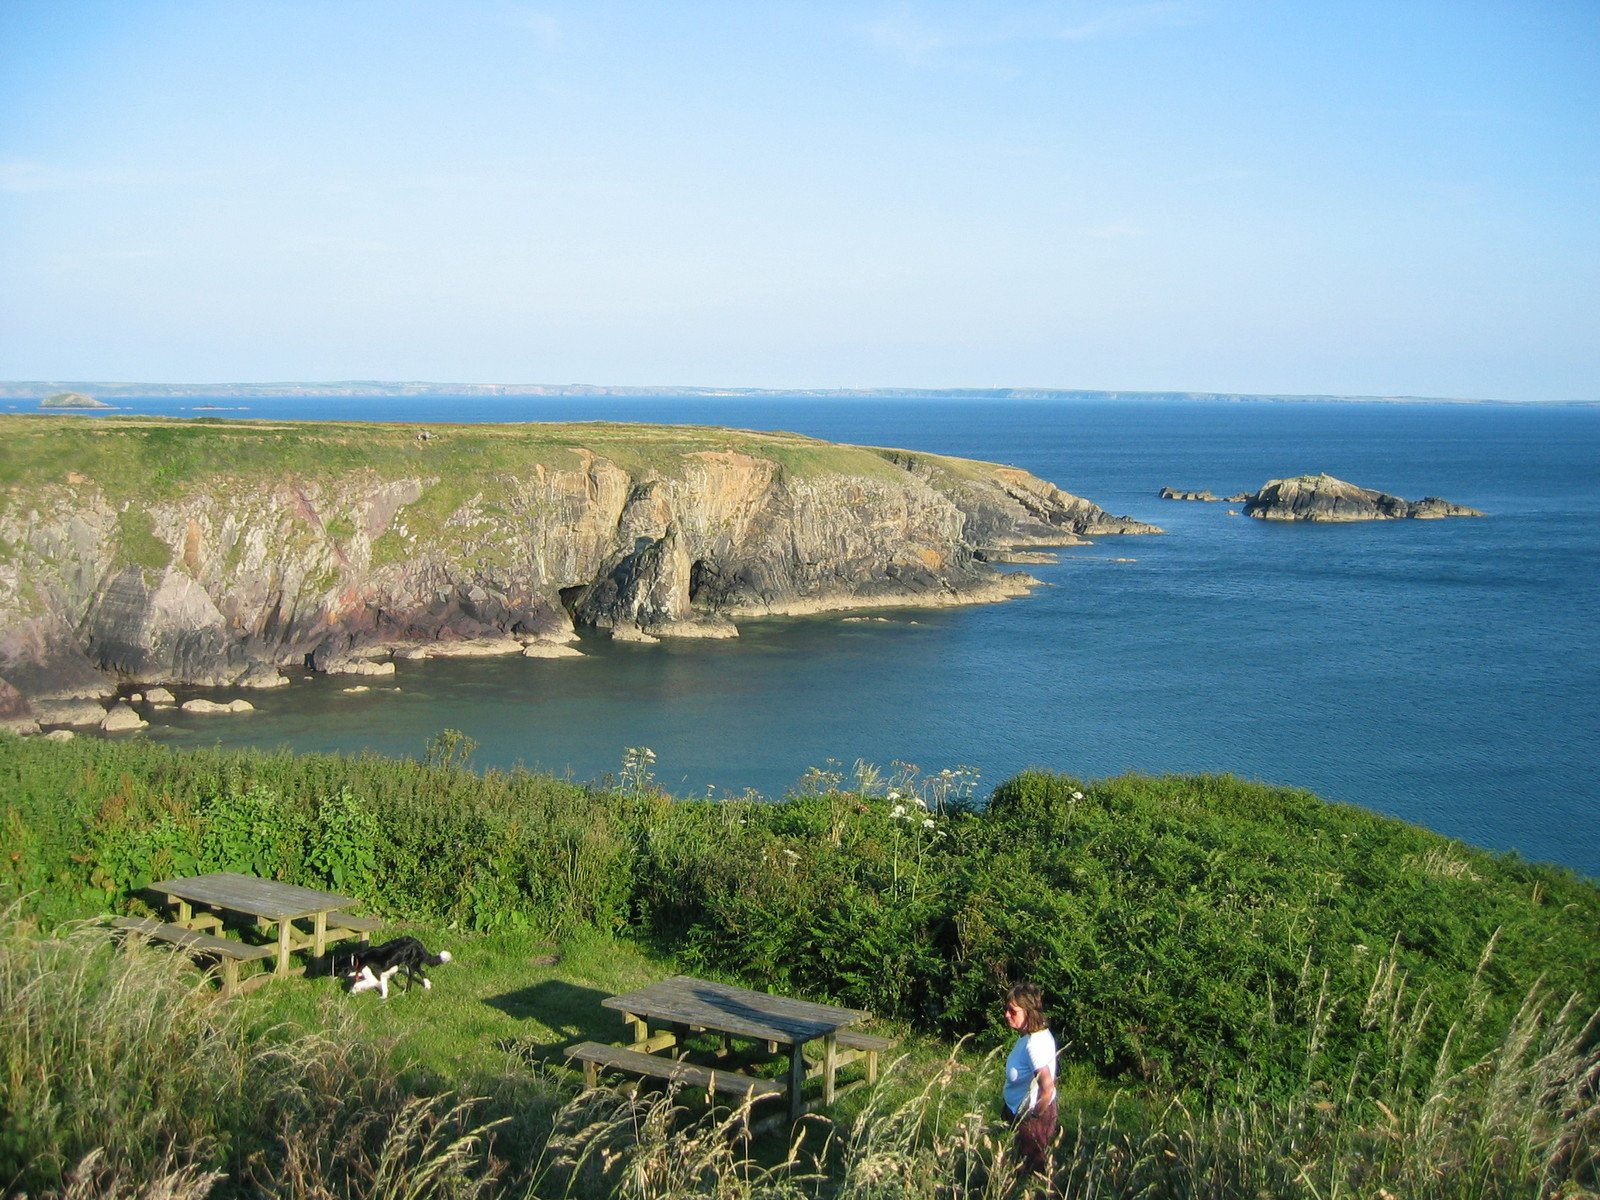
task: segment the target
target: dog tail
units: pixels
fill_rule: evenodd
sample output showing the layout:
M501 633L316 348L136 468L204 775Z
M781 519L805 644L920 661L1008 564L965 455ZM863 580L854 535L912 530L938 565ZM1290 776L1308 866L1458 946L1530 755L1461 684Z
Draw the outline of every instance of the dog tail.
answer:
M431 957L428 961L430 965L437 965L452 961L452 954L447 950L442 950L436 955Z

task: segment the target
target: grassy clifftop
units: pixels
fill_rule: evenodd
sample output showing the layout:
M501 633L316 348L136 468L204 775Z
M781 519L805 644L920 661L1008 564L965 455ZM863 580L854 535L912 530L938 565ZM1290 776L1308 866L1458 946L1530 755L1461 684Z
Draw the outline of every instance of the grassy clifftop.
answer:
M742 431L718 428L598 422L561 424L443 425L111 417L94 419L0 416L0 487L36 487L60 484L74 474L132 491L169 491L224 475L246 481L284 478L331 479L366 470L385 476L423 473L451 476L524 472L539 465L569 471L580 464L583 449L610 459L625 470L677 474L688 455L731 452L769 460L800 476L839 474L891 479L896 470L872 449L831 444L795 434ZM964 474L975 468L964 460L952 460Z

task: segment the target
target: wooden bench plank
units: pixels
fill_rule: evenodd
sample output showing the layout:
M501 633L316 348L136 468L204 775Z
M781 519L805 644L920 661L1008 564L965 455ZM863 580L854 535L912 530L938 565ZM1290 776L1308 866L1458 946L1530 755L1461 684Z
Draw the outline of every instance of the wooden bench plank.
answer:
M851 1029L845 1029L836 1034L836 1048L835 1067L843 1066L866 1058L866 1083L876 1083L878 1072L878 1053L894 1048L897 1043L894 1039L865 1033ZM807 1078L817 1078L826 1072L825 1064L817 1063L807 1070ZM808 1047L821 1051L821 1044L813 1041Z
M586 1083L593 1087L597 1081L598 1068L603 1067L667 1081L703 1087L708 1090L757 1100L782 1096L786 1090L779 1082L660 1057L625 1048L584 1041L565 1050L566 1057L584 1062Z
M112 925L120 929L137 932L153 940L170 942L198 952L240 961L250 961L271 956L277 949L271 945L251 945L235 939L224 938L160 921L154 918L117 917L112 920Z
M370 943L372 933L381 928L383 924L382 919L337 911L326 914L326 936L329 941L340 940L356 936L363 945Z
M277 948L272 945L253 945L163 922L156 918L114 917L109 924L123 932L136 933L150 940L174 944L194 954L218 958L222 969L223 993L229 994L236 990L239 982L238 969L240 963L273 957Z

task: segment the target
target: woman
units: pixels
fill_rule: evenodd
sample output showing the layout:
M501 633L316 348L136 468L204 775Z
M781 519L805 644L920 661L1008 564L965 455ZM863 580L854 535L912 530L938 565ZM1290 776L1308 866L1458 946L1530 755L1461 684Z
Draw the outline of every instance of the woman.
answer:
M1006 1024L1020 1035L1007 1060L1003 1096L1006 1119L1013 1124L1015 1146L1020 1161L1032 1174L1049 1175L1049 1146L1057 1128L1056 1083L1056 1045L1044 1011L1041 990L1033 983L1021 983L1011 988L1006 995L1004 1013Z

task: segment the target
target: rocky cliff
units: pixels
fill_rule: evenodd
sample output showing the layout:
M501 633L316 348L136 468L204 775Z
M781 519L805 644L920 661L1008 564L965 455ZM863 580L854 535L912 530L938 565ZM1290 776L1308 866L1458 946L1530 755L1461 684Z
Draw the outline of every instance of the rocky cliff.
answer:
M545 653L586 625L623 637L730 636L739 616L895 605L981 602L1019 593L1028 581L996 572L986 561L1018 547L1077 544L1090 535L1159 531L1104 511L1016 468L902 451L832 445L797 436L699 428L603 425L402 426L321 423L0 417L0 715L24 721L31 698L107 695L117 687L158 683L259 686L280 683L279 666L368 671L374 655L512 650Z
M1412 501L1357 486L1324 474L1270 481L1244 504L1244 514L1266 520L1340 522L1400 519L1433 519L1449 517L1482 517L1483 512L1434 497Z

